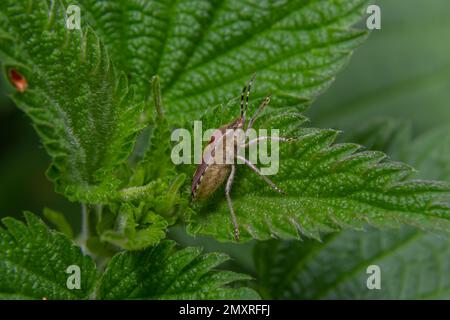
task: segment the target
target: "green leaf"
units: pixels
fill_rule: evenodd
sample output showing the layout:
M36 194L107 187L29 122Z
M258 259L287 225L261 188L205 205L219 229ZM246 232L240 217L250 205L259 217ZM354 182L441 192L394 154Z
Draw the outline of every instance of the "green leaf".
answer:
M175 172L173 163L170 156L172 147L171 140L171 135L172 131L164 117L164 109L162 102L159 76L152 77L152 98L156 113L153 123L149 125L150 132L143 146L143 155L134 166L132 175L129 182L129 186L141 186L146 184L153 180L162 179L169 181L174 178Z
M366 146L371 146L376 149L388 153L393 159L404 161L414 166L417 171L414 175L414 178L440 180L450 180L450 128L448 125L442 126L438 126L419 135L413 138L411 132L411 123L391 118L385 118L383 119L375 119L361 126L347 138L345 140L359 143Z
M450 181L450 126L445 126L436 128L425 133L416 138L409 144L402 148L400 158L406 159L417 167L418 171L416 175L418 178L437 179Z
M291 238L299 238L303 235L308 237L319 238L321 232L329 232L349 228L360 228L367 223L382 227L393 227L403 224L409 224L423 228L450 231L450 206L444 202L450 197L450 184L446 182L411 180L406 179L414 171L405 164L388 160L383 152L363 150L361 146L347 143L333 144L337 134L336 130L290 127L293 119L299 119L297 114L275 114L269 112L257 123L263 128L274 128L271 122L273 118L278 128L290 128L281 131L284 136L297 138L293 142L280 144L279 165L279 173L270 177L287 195L281 195L275 192L259 177L243 164L238 166L231 194L241 233L241 239L268 239L272 237ZM229 211L222 188L218 190L209 200L194 207L198 212L189 219L188 231L192 234L212 235L219 240L228 241L233 239L232 225ZM227 123L232 119L230 115L238 112L236 107L221 106L204 116L203 123L206 128L215 128L218 122ZM191 166L191 175L195 168Z
M234 96L254 72L258 73L261 85L255 91L256 96L263 96L270 91L277 93L273 103L274 107L290 106L295 105L302 107L330 84L338 70L347 62L352 50L365 39L365 31L351 30L350 26L359 20L366 4L365 0L311 1L278 1L274 2L230 0L225 1L205 0L172 1L166 0L140 2L136 0L125 2L81 0L80 4L88 22L98 32L114 58L114 62L130 76L132 82L137 85L137 91L144 96L148 96L148 77L157 74L161 76L161 84L169 122L182 123L182 119L197 119L204 110Z
M126 203L121 205L118 211L115 228L110 230L103 231L100 235L102 241L105 241L125 249L132 250L140 250L152 245L158 244L160 240L165 237L165 230L168 225L167 221L161 216L153 213L145 209L144 202L138 208ZM109 215L106 211L104 214Z
M381 232L373 229L366 232L346 231L327 236L321 243L309 240L302 243L291 241L270 241L257 244L254 254L259 282L258 290L264 298L279 299L450 299L450 240L442 236L424 233L408 228ZM367 274L367 268L371 265L380 266L381 276L381 290L368 290L367 280L371 273Z
M395 160L405 160L400 155L401 149L408 145L411 141L411 122L389 117L382 117L380 118L369 119L368 121L356 126L354 130L350 131L347 135L344 131L344 141L349 142L357 143L364 146L369 149L381 151L385 153ZM412 165L415 164L404 161Z
M7 73L12 68L17 69L27 79L28 87L23 93L15 92L12 97L16 104L31 118L36 129L52 159L52 163L47 173L49 177L56 185L56 190L66 195L69 199L95 203L104 202L117 187L119 182L115 175L116 169L126 160L132 149L136 135L142 126L137 122L143 106L137 102L124 74L117 71L112 65L106 48L91 28L86 27L81 30L67 30L66 25L65 6L59 1L49 3L45 1L2 1L0 19L0 55Z
M426 233L404 227L399 230L382 231L371 229L367 232L342 231L328 236L321 242L309 240L302 243L290 241L270 241L257 244L254 250L254 257L258 278L258 290L264 298L273 298L302 299L306 298L369 299L445 299L450 297L450 238ZM414 159L426 159L425 155L433 154L435 144L444 141L449 132L442 127L417 139L412 143L408 141L402 157L418 166L421 174L428 177L432 174L442 176L446 171L445 166L435 166L427 161L418 161ZM369 275L366 271L369 265L379 265L381 273L381 290L368 290L366 284ZM387 147L399 150L405 147L398 143L394 145L376 130L371 136L368 129L363 137L383 149ZM450 153L442 152L438 158L430 157L449 163Z
M97 231L101 239L125 249L132 250L140 250L152 245L156 244L165 237L165 230L169 225L173 225L184 212L189 202L180 196L179 190L185 180L185 174L180 174L171 180L172 174L163 178L159 178L150 182L143 186L133 186L120 190L118 198L108 206L104 208L103 217L99 224L100 227ZM148 163L149 166L141 166L143 173L148 172L147 169L151 170L151 163Z
M57 229L64 234L70 239L74 238L73 237L73 231L71 226L65 218L63 214L60 212L53 210L49 208L44 208L43 213L44 217L57 227Z
M2 220L7 229L0 228L0 298L9 299L87 299L93 291L97 278L97 273L94 261L89 257L82 254L81 250L62 234L48 229L46 225L33 214L25 212L26 224L9 217ZM68 290L67 283L70 274L66 272L67 268L76 264L80 269L81 289Z
M258 96L274 90L277 94L272 106L296 106L302 108L333 80L335 74L347 61L352 51L365 37L365 32L349 28L358 20L366 2L362 0L328 2L322 1L282 1L271 4L208 0L196 1L131 1L124 3L81 0L82 31L66 29L65 1L43 2L4 3L0 17L1 56L7 71L12 67L25 76L29 85L25 93L15 93L12 98L31 118L48 152L54 160L47 174L56 183L56 190L65 194L69 199L92 203L107 203L127 175L123 173L125 159L130 155L137 133L143 126L137 121L144 107L138 103L149 96L149 78L160 73L162 90L167 106L167 119L169 123L196 118L206 109L235 94L250 75L256 71L261 79ZM161 169L147 164L164 151L167 144L151 142L148 153L132 178L132 183L147 181L156 175L166 173L167 167L161 161ZM167 127L155 125L154 136L165 136L168 131ZM128 82L137 90L135 96Z
M232 288L225 286L233 282L251 279L247 276L228 271L217 271L211 270L228 259L225 255L217 253L202 254L200 249L192 247L177 251L175 249L175 243L171 241L164 241L160 245L137 252L124 252L117 255L110 261L101 279L98 296L101 299L259 299L257 293L248 288Z

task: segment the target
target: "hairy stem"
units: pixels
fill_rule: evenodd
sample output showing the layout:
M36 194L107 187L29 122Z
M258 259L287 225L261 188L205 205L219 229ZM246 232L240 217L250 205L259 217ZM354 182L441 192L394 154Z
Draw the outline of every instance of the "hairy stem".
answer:
M89 239L90 231L89 233L90 223L89 224L90 215L89 207L85 203L81 203L81 211L82 215L81 228L80 234L78 238L78 241L80 245L83 252L84 253L89 253L87 247L87 240Z
M155 75L152 79L151 83L153 99L157 114L157 121L161 121L163 119L164 115L162 102L161 95L160 85L159 76Z

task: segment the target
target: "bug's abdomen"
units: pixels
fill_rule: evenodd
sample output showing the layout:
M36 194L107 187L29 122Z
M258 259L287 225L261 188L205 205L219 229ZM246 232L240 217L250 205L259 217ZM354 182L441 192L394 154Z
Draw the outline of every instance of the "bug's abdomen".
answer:
M199 166L194 177L192 188L193 199L206 199L216 191L224 182L230 173L231 165L227 164L213 164L205 167Z

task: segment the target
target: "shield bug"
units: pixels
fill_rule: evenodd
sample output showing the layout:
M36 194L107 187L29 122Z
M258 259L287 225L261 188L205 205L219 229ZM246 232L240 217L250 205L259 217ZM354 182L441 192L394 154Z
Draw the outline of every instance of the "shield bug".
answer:
M9 72L9 79L10 81L14 86L18 92L22 93L27 89L28 85L26 78L15 69L10 69Z
M193 201L206 199L212 195L226 180L225 193L234 229L234 237L237 242L239 239L239 226L236 217L230 193L235 175L237 160L246 165L262 178L269 186L280 194L285 193L279 188L268 178L251 162L239 154L238 150L260 142L269 140L284 141L290 141L290 138L262 136L252 139L246 142L246 139L238 139L238 135L235 134L237 130L243 132L245 138L257 118L268 104L270 100L270 95L266 96L253 115L246 124L246 119L249 97L254 78L254 75L241 92L240 116L230 123L222 126L212 135L211 139L203 151L202 162L197 168L193 178L191 189ZM226 147L232 145L231 149Z

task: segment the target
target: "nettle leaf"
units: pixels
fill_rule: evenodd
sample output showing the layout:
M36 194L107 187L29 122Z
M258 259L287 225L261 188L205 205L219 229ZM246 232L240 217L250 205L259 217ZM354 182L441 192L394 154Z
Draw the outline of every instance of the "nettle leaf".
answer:
M45 1L2 1L1 5L0 24L1 58L7 74L13 69L23 75L28 83L28 87L23 93L15 92L12 97L16 104L31 118L36 129L53 161L47 173L49 177L56 185L56 190L66 195L69 199L96 203L103 202L120 183L115 175L116 169L126 160L132 149L136 135L142 126L137 121L144 105L136 102L133 91L127 83L127 77L113 68L107 50L92 29L88 27L78 30L67 30L66 25L65 7L59 0L49 4Z
M447 237L425 233L409 228L397 230L383 231L371 230L364 232L345 231L325 237L322 243L309 240L302 243L291 241L273 241L258 243L254 253L259 283L258 290L264 298L282 299L450 299L450 243ZM367 272L367 268L374 265L380 268L381 289L368 290L367 279L374 271Z
M173 179L175 175L174 165L171 159L171 151L172 147L171 136L172 131L167 121L164 116L164 108L161 95L160 84L160 80L158 76L154 76L151 83L152 91L152 99L156 114L148 129L148 135L143 135L144 141L140 144L138 143L132 158L136 163L133 168L133 172L129 180L129 186L140 186L148 183L153 180L160 179L165 179L169 181Z
M450 239L441 235L421 232L410 228L403 227L398 230L375 230L371 228L366 232L343 231L326 236L322 242L307 240L302 243L290 241L272 241L258 243L253 251L259 281L258 290L264 298L305 299L317 298L331 299L448 299L450 295ZM441 164L450 160L450 153L443 152L431 162L419 160L441 148L434 148L448 136L448 128L439 128L420 137L412 143L408 141L402 157L417 166L421 175L428 177L433 174L443 176L446 171L446 166L430 164ZM371 137L368 131L364 138L383 148L403 149L398 139L394 145L376 130ZM374 265L380 267L380 290L368 290L366 281L373 272L367 273L367 268ZM435 138L432 144L431 137Z
M165 177L154 179L142 186L132 186L122 189L118 193L118 197L113 199L109 205L103 207L101 215L97 225L95 244L98 247L98 241L104 241L124 249L133 250L140 250L152 245L156 244L165 237L167 227L174 224L185 211L188 204L188 200L181 196L179 190L182 186L185 180L185 174L180 174L175 177L175 172L172 168L173 174L169 174ZM151 162L146 163L142 161L138 164L145 164L136 168L143 168L141 177L145 177L145 173L154 172L151 168ZM138 176L133 174L132 179ZM138 183L144 183L143 179Z
M387 117L376 117L356 126L354 131L349 133L344 132L343 137L345 142L351 142L360 144L372 150L377 150L382 151L387 154L392 158L396 160L406 160L401 158L399 154L403 148L411 142L412 130L412 124L408 121Z
M260 77L259 96L273 90L277 94L272 106L292 106L303 107L333 80L334 75L348 59L352 51L365 37L364 31L350 29L351 25L358 21L366 1L281 1L276 3L232 1L195 1L179 2L167 1L130 1L126 3L87 1L80 1L82 20L82 32L65 28L65 2L24 3L13 6L6 2L1 18L2 40L5 45L2 54L6 66L12 66L25 76L29 84L24 93L14 95L17 104L29 114L54 161L48 175L56 184L56 188L71 199L94 203L106 202L123 179L123 163L129 154L141 125L136 121L143 107L135 102L149 96L149 79L155 74L160 74L169 123L196 118L207 108L234 94L255 70ZM137 87L137 99L128 87L127 80ZM145 172L144 180L158 172Z
M125 249L132 250L140 250L152 245L159 243L159 241L165 237L165 231L168 225L167 221L161 216L145 208L145 205L142 201L140 206L136 207L126 203L121 205L117 211L118 212L103 212L107 219L114 213L117 217L112 229L108 229L100 233L100 237L102 241L105 241Z
M438 126L421 134L412 139L411 127L411 123L393 118L385 118L383 119L375 119L362 126L349 136L346 140L356 142L365 146L371 146L375 149L385 152L390 156L398 160L404 161L414 166L417 171L413 176L421 179L450 180L450 126Z
M166 120L161 120L150 127L151 131L145 144L144 156L139 160L133 169L133 173L128 184L131 186L139 186L144 185L152 181L160 178L169 179L169 180L173 178L175 174L174 165L170 158L171 144L170 136L172 132L168 126Z
M298 115L292 113L274 116L274 112L269 112L256 123L262 128L272 128L271 116L282 129L282 135L297 139L288 143L280 143L279 170L277 174L269 177L288 194L282 195L275 192L252 171L244 165L238 165L237 173L232 190L232 198L241 233L241 239L298 238L305 236L320 239L320 232L329 232L347 228L359 228L368 223L381 227L393 227L402 224L408 224L428 229L450 230L450 205L444 202L450 198L450 184L446 182L411 180L406 179L414 172L412 168L403 163L390 161L383 152L363 150L359 145L347 143L333 144L338 132L330 129L321 129L292 127L292 119L299 119ZM194 207L198 212L189 218L188 231L192 234L201 234L214 236L217 240L228 241L233 239L233 230L229 211L222 187L210 199ZM213 127L217 122L228 123L232 118L230 114L239 112L237 104L218 108L206 114L202 120L206 128ZM196 167L190 166L191 176Z
M108 227L97 230L101 240L106 241L122 248L130 250L140 250L152 245L155 245L166 236L165 231L168 226L174 224L189 202L180 195L179 191L185 180L185 174L177 175L174 165L171 159L171 131L165 118L160 89L159 77L155 75L152 79L152 100L156 111L156 115L149 126L140 137L130 161L132 165L127 187L118 192L118 203L109 205L107 216L114 216L116 221Z
M7 299L87 299L93 291L97 278L97 273L94 261L90 257L83 255L79 247L75 246L71 241L62 234L48 229L42 221L34 215L26 212L25 216L27 224L21 222L12 218L1 219L6 228L0 227L0 298ZM68 277L73 273L67 273L68 266L77 265L80 269L81 289L70 290L67 286Z
M80 4L87 20L100 35L114 58L114 62L129 75L141 94L148 95L148 78L159 73L169 121L181 123L185 120L198 118L204 110L234 96L255 71L258 75L261 84L254 94L261 96L275 91L273 106L282 107L295 105L301 107L329 85L337 71L346 63L353 49L365 39L365 31L351 30L350 26L359 20L366 4L365 0L313 1L249 1L235 0L139 1L135 0L123 3L87 0L80 0Z
M110 261L101 279L97 297L101 299L259 299L258 293L248 288L233 288L225 286L233 282L251 279L247 276L228 271L213 271L214 268L228 259L226 255L218 253L212 253L202 254L200 249L191 247L176 251L174 241L164 241L160 245L136 252L124 252L117 255Z
M53 224L56 228L56 229L66 235L69 239L73 239L74 234L72 228L70 224L66 219L64 215L60 212L53 210L49 208L44 208L43 210L43 214L45 218Z
M409 144L404 146L400 153L402 159L406 159L418 169L416 176L420 178L450 180L450 126L444 126L442 127L438 127L423 134L416 138Z

